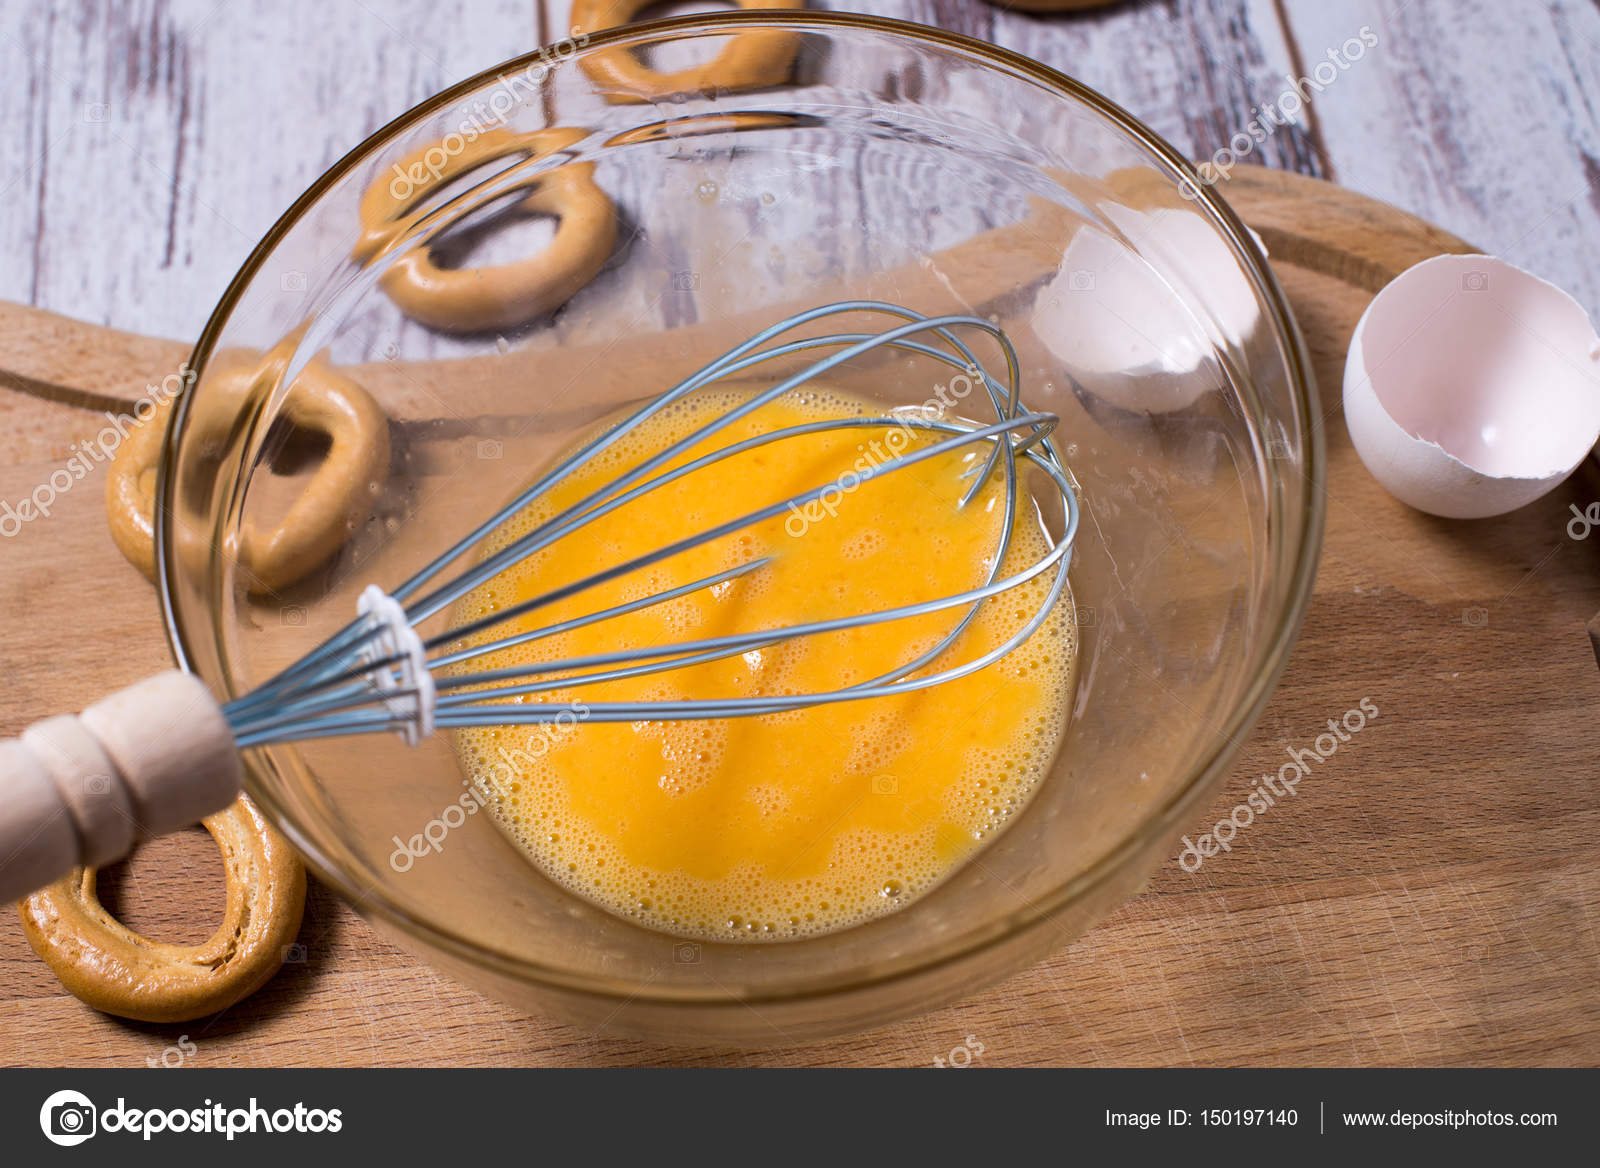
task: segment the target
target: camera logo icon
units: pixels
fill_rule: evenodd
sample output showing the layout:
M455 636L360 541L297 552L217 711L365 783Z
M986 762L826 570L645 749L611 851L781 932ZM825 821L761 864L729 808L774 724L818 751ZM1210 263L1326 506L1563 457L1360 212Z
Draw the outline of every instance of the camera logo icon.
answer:
M1489 276L1487 272L1479 270L1473 270L1462 275L1461 285L1464 292L1482 292L1487 290L1489 286Z
M40 1111L40 1123L43 1133L51 1142L60 1146L75 1146L95 1136L97 1128L97 1111L94 1104L82 1093L71 1090L61 1090L50 1095L44 1102Z
M699 290L701 285L700 273L693 271L678 271L673 274L673 290L680 292L689 292Z
M890 774L875 775L871 780L871 792L875 795L895 795L898 791L898 785L897 778Z
M679 964L694 964L700 962L701 952L701 947L698 943L685 942L674 945L674 961Z

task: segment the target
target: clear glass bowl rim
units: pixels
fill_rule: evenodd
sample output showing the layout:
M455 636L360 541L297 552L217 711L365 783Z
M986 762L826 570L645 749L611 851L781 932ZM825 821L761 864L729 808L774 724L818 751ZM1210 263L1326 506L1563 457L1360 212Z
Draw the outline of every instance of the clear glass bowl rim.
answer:
M1309 602L1319 559L1325 514L1325 449L1310 356L1286 297L1247 227L1177 149L1121 107L1078 81L1022 54L948 30L884 17L813 10L736 11L671 17L589 33L585 52L660 38L665 34L728 34L751 28L828 33L867 30L961 55L1032 81L1092 110L1131 137L1178 182L1191 182L1195 206L1203 210L1231 244L1268 311L1268 324L1284 355L1304 447L1305 500L1298 543L1287 550L1290 563L1267 570L1283 579L1272 627L1264 636L1252 678L1217 736L1221 744L1204 757L1169 801L1093 865L1053 891L931 959L908 958L871 974L817 974L782 990L749 993L681 990L648 992L639 983L582 976L493 950L410 912L379 888L359 888L293 820L258 776L247 751L244 788L277 828L293 843L313 872L362 915L374 916L430 948L518 981L615 1003L650 1001L682 1007L787 1002L888 985L960 963L1040 925L1118 874L1155 838L1167 835L1198 810L1196 805L1210 794L1266 704L1289 657ZM499 63L428 98L378 129L329 168L288 208L247 257L208 319L189 360L197 384L234 308L278 243L330 188L395 137L507 72L523 70L541 61L547 46ZM185 394L173 410L163 442L156 489L155 533L158 591L167 637L179 667L193 672L195 657L186 637L171 579L176 573L175 546L166 534L174 499L171 474L190 400ZM1279 521L1279 499L1271 499L1268 522Z

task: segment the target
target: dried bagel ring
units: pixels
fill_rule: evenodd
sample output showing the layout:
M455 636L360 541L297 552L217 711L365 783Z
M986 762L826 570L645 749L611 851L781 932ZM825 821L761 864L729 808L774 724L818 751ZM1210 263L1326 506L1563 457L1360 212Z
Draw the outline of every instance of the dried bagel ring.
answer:
M419 322L445 331L474 331L511 328L560 307L593 279L609 258L618 233L613 202L593 180L594 163L571 162L530 176L522 185L532 189L517 204L524 213L551 216L558 220L553 238L543 249L517 262L474 269L441 268L426 245L410 247L384 274L380 285L401 311ZM364 233L354 252L357 259L371 260L411 230L430 210L419 205L432 192L473 169L517 154L534 161L560 151L582 138L582 132L562 127L529 132L490 130L468 141L459 134L460 148L451 152L448 139L417 151L375 180L363 195L360 212ZM494 200L508 192L498 187L482 198Z
M172 399L167 399L153 413L130 428L117 448L109 467L106 488L106 504L109 529L114 542L123 555L154 583L156 576L153 522L156 474Z
M148 940L116 920L96 898L96 870L83 867L19 903L20 915L29 943L71 993L96 1010L126 1018L154 1022L176 1022L199 1018L228 1007L261 987L283 963L301 925L306 887L305 871L296 855L247 798L202 821L222 852L227 890L224 920L211 939L194 947Z
M639 103L676 94L704 90L734 92L780 85L787 80L800 42L796 34L774 30L751 30L732 33L728 44L708 63L664 74L645 65L632 51L622 48L591 53L581 59L581 68L613 103ZM570 19L573 29L589 32L627 24L655 0L573 0ZM742 9L804 9L806 0L732 0Z
M236 554L253 591L280 591L299 581L330 559L372 507L372 484L386 476L389 463L388 421L382 410L362 386L315 360L299 374L284 400L280 416L298 428L326 435L330 444L321 465L279 523L267 529L248 524L241 534ZM146 420L131 428L110 464L106 489L107 516L112 536L120 551L151 580L155 579L153 520L156 473L172 399L168 399ZM279 375L286 354L278 353L262 364L236 372L218 370L216 383L207 390L210 407L190 419L198 439L221 439L233 424L253 382Z

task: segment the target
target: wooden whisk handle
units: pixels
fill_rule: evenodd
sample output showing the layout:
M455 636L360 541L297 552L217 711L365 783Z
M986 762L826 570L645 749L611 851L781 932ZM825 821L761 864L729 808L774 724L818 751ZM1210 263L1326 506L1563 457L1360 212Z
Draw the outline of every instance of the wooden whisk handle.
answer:
M230 805L240 793L241 771L233 736L221 709L204 683L191 674L172 670L139 682L88 707L82 714L56 716L30 726L17 738L0 742L0 904L20 899L81 866L96 867L125 856L139 839L178 830Z

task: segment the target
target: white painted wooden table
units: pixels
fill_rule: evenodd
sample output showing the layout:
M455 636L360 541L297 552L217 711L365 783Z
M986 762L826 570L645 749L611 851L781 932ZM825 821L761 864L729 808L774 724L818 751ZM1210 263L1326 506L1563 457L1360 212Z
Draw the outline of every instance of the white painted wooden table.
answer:
M269 6L230 0L0 0L0 275L0 296L117 327L181 339L192 339L254 241L320 172L379 125L451 82L565 34L568 0L281 0ZM1313 98L1299 120L1251 146L1251 160L1328 177L1411 210L1566 287L1600 315L1600 9L1589 0L1137 0L1089 15L1034 17L972 0L830 0L821 7L850 8L940 25L1013 48L1072 74L1115 99L1197 159L1208 158L1352 37L1377 41Z

